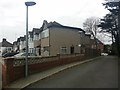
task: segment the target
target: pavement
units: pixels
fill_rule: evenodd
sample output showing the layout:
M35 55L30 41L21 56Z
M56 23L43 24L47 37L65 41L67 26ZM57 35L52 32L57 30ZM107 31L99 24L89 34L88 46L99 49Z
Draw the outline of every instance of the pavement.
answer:
M7 86L4 88L16 88L18 90L22 89L33 83L37 82L38 81L46 78L59 72L72 67L82 64L88 62L92 61L100 57L96 57L96 58L86 60L72 63L60 66L50 69L43 71L42 72L30 75L28 77L19 79L20 80L15 81L12 83L11 83Z

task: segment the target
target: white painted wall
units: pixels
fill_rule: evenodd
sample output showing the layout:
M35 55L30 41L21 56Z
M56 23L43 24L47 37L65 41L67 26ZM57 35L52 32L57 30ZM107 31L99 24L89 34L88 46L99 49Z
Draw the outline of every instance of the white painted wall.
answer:
M24 52L22 51L26 46L26 41L20 41L20 52Z
M0 57L2 54L2 52L7 51L7 52L11 52L13 50L12 47L0 47Z

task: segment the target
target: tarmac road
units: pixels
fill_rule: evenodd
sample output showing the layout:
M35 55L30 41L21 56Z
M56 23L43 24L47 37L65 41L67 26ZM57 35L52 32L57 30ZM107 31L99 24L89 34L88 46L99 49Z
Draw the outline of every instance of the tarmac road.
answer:
M67 69L61 72L51 76L45 79L39 81L30 85L23 89L30 88L118 88L118 62L117 57L111 56L102 56L102 57L93 61L83 64Z

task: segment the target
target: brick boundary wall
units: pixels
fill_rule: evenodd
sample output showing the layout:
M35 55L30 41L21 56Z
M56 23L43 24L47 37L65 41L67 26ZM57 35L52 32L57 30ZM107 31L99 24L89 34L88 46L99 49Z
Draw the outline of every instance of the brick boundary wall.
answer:
M98 56L99 54L98 52L94 53L96 52L92 51L93 54L91 56L91 52L88 52L84 54L86 55L81 54L83 55L78 54L80 55L76 54L77 55L62 55L61 57L61 55L50 57L40 57L28 58L28 64L29 62L28 68L29 72L28 70L29 75L45 70L58 66L69 63L77 61L80 61L91 58ZM3 59L4 64L3 62L2 66L2 86L3 88L7 85L14 81L19 79L25 77L25 63L24 65L25 58L18 59L16 58L7 58Z

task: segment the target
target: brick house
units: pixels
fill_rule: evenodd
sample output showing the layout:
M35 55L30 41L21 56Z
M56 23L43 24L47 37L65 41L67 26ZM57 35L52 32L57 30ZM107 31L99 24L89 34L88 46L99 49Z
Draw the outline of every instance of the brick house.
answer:
M47 23L49 22L45 21L43 23L43 31L39 34L41 34L41 55L44 56L56 56L58 54L70 54L81 53L81 49L82 49L81 45L85 45L83 46L90 44L89 42L90 38L86 35L85 36L85 31L80 28L72 27L68 26L64 26L54 21L54 22Z
M13 50L13 44L9 42L4 38L3 38L2 42L0 44L0 57L3 53L12 52Z
M99 39L96 38L96 41L94 39L91 39L91 47L92 49L96 49L96 43L97 43L97 49L100 50L102 53L104 49L104 44ZM96 41L98 41L96 42Z

